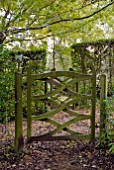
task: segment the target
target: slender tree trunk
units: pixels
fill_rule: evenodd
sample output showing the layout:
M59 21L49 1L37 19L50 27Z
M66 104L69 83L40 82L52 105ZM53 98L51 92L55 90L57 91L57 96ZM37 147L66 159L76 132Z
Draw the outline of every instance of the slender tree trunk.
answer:
M53 68L55 68L55 55L56 53L55 49L56 41L54 36L53 39L53 52L52 56L53 60Z

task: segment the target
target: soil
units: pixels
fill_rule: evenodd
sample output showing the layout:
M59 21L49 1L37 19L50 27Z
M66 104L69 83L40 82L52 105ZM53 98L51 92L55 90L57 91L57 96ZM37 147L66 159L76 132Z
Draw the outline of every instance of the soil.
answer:
M46 142L42 141L44 142L34 142L25 146L22 151L21 150L18 156L17 156L13 150L10 145L8 145L1 149L0 162L0 169L3 170L114 170L114 155L110 153L108 153L107 149L103 149L97 148L94 144L87 141L83 143L84 142L78 141L60 141Z
M98 146L98 142L93 143L89 141L81 141L77 140L75 141L69 140L65 141L43 141L33 142L29 144L26 144L26 121L25 119L23 123L24 131L24 146L21 151L17 154L15 153L14 148L14 122L12 122L8 123L6 129L7 129L7 133L3 134L4 135L1 134L0 157L0 170L114 170L114 154L110 153L109 152L107 148L99 148ZM47 131L48 130L53 129L53 127L48 124L44 124L37 122L33 122L32 125L33 129L34 129L32 133L37 135ZM83 122L83 124L79 124L79 123L72 126L70 127L74 130L76 128L86 133L90 130L90 127L89 122ZM56 120L60 119L64 122L68 119L69 119L68 115L61 113L63 114L59 113L61 114L55 118ZM96 119L96 135L99 131L99 114L97 114ZM79 109L80 113L84 112L86 114L88 113L88 109L83 110Z

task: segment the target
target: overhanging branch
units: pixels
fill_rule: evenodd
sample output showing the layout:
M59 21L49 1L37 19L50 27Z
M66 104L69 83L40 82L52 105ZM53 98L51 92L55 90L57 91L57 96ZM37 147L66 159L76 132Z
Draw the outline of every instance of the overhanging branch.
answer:
M17 38L10 40L8 40L4 43L8 44L8 43L17 41L20 42L26 41L27 42L32 41L36 41L45 39L50 37L54 37L66 34L70 33L75 31L74 27L73 29L71 29L61 32L54 34L49 34L45 36L33 38L32 39L30 38Z
M43 25L38 27L34 27L20 28L21 29L17 28L8 30L6 34L13 33L11 34L16 34L20 32L24 32L30 30L28 31L35 30L40 30L45 28L49 28L47 27L63 22L69 22L77 20L82 20L87 19L91 17L92 17L105 9L113 4L114 4L114 0L113 1L104 6L98 10L93 12L93 13L90 14L86 16L80 17L70 18L62 19L48 23L49 24L45 24Z

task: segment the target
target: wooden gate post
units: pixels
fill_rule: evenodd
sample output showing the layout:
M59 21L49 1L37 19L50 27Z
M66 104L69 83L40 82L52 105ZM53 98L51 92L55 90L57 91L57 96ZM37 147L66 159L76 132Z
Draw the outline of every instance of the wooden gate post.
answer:
M31 61L30 60L28 64L27 79L27 138L28 142L31 136L31 88L32 80L31 73L33 65L33 62Z
M22 109L22 73L18 72L16 72L15 75L15 148L17 152L23 145L23 133L22 124L23 120Z
M91 140L94 141L95 139L95 119L96 105L96 74L95 69L93 73L92 87L92 102L91 115Z
M107 98L107 78L106 74L102 74L100 80L100 89L101 87L100 92L100 137L102 133L102 130L105 129L105 125L106 115L106 101L105 101Z
M91 139L94 143L95 137L95 119L96 105L96 72L94 66L89 62L88 64L87 62L87 67L91 69L93 77L92 82L92 101L91 104L92 102L91 111Z

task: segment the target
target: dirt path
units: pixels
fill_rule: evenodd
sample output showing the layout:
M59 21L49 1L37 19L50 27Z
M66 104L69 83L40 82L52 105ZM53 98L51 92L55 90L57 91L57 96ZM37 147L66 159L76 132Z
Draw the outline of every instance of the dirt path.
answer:
M47 141L41 142L34 142L30 144L25 144L24 148L23 149L17 157L14 151L14 122L10 122L7 126L8 133L3 135L0 149L0 170L114 170L114 156L113 154L109 154L107 150L105 149L101 149L97 148L97 141L95 145L91 143L88 141L83 142L76 140L78 141L61 141L45 142ZM42 134L42 132L46 132L52 127L48 125L39 123L40 122L33 122L32 124L33 130L33 134ZM79 123L72 126L71 128L75 129L76 128L87 133L90 128L89 126L89 122L84 122L83 125L79 124ZM64 115L60 113L60 115L55 117L57 121L59 119L63 121L61 123L66 121L69 117ZM26 136L26 125L26 121L23 122L24 130L24 136ZM82 112L86 114L88 113L88 109L83 110L79 109L80 113L82 113ZM99 124L99 116L97 113L96 119L97 127ZM99 131L97 128L96 132ZM26 137L24 138L26 142Z
M26 145L26 147L20 153L18 157L16 157L13 151L9 146L9 149L7 144L6 148L7 147L5 151L7 150L6 154L3 153L5 153L3 149L0 151L1 153L0 160L1 158L0 169L3 170L113 170L114 168L114 156L113 154L109 154L106 150L97 148L91 143L87 142L83 143L79 141L55 141L53 142L34 142L31 144Z

